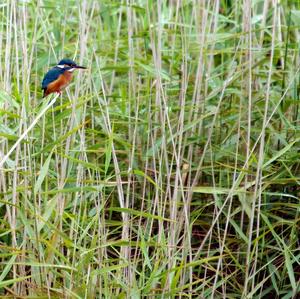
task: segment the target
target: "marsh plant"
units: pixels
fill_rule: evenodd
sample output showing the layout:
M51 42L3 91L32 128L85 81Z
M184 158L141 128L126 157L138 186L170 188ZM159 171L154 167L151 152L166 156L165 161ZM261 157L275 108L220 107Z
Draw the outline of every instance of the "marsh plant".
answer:
M300 2L272 0L64 0L3 0L0 4L0 269L0 297L7 298L296 298L300 292L299 210L300 184L299 157L299 78ZM41 82L45 73L65 56L89 68L84 72L77 72L72 83L61 96L52 94L42 100Z

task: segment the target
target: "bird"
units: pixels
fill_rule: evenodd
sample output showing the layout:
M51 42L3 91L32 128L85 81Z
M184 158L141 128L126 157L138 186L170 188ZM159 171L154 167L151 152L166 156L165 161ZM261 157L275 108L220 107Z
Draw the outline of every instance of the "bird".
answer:
M42 82L43 98L47 96L52 93L57 93L61 94L61 91L70 83L72 78L73 72L76 69L86 69L86 67L77 65L74 61L70 59L65 58L61 60L60 60L58 64L54 67L49 70L45 75Z

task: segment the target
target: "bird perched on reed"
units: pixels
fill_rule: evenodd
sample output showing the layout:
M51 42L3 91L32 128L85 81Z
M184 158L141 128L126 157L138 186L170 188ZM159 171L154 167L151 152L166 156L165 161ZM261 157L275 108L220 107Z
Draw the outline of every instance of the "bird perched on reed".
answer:
M73 60L69 59L62 59L58 64L47 72L43 79L42 84L43 93L43 97L45 97L52 93L56 92L60 94L61 94L61 92L66 86L70 84L73 74L74 70L79 69L86 69L86 67L80 66L76 64Z

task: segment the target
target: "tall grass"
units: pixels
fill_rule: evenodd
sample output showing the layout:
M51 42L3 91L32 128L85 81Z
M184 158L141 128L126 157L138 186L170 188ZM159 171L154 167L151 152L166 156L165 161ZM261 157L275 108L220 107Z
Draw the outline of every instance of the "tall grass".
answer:
M202 0L104 0L28 1L4 0L0 7L0 297L11 298L295 298L300 294L299 206L299 145L299 77L300 1ZM44 73L63 57L74 58L77 62L88 67L88 71L76 73L73 83L60 97L53 95L43 101L40 86Z

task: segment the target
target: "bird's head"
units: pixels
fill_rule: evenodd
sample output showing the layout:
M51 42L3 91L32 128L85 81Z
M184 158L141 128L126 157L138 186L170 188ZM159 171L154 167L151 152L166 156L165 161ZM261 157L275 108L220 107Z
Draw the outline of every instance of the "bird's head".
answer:
M73 60L64 58L65 59L60 60L57 66L58 67L66 70L70 72L72 72L76 69L86 69L86 67L77 65Z

